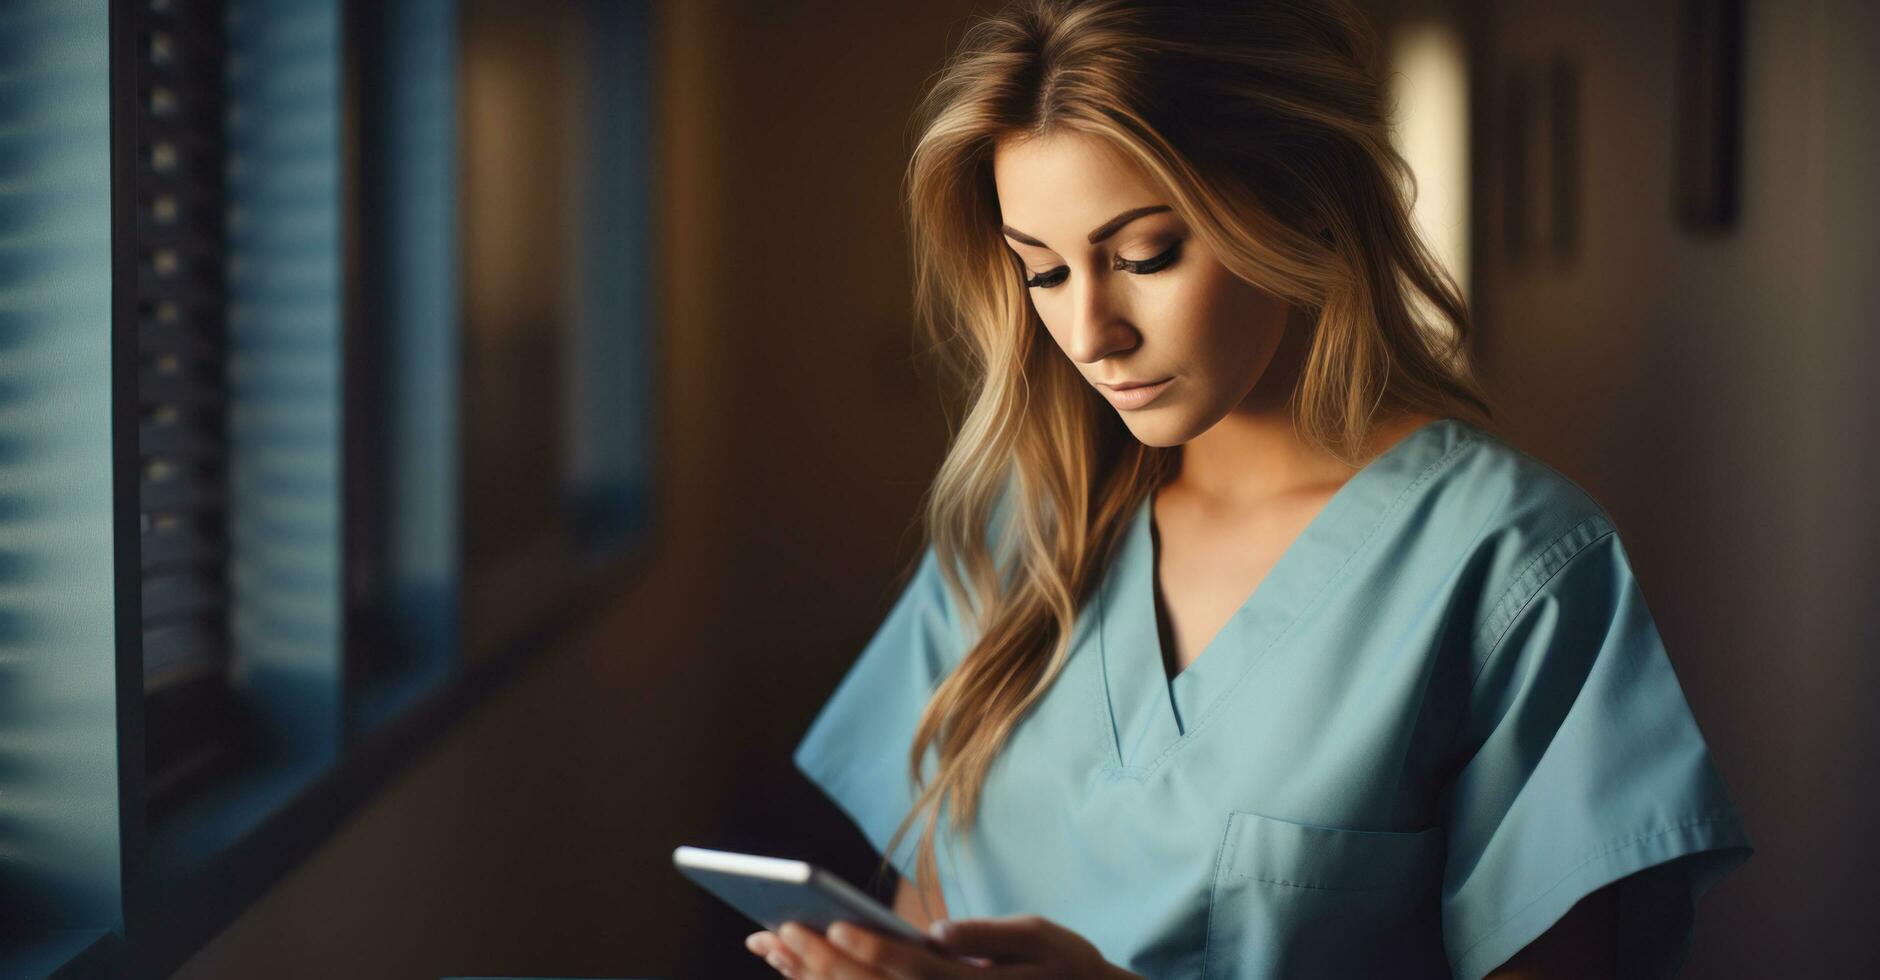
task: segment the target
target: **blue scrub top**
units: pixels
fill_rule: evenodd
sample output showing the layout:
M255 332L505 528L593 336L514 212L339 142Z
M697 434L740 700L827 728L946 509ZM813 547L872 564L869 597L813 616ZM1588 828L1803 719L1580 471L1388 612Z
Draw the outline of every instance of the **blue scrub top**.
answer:
M1536 938L1588 893L1645 869L1677 908L1643 910L1645 875L1627 882L1626 925L1649 922L1651 934L1622 941L1668 976L1689 952L1691 902L1752 850L1671 667L1609 514L1566 477L1463 420L1429 422L1365 465L1338 490L1194 662L1170 680L1155 625L1150 502L1144 503L1079 617L1065 669L1019 725L989 772L976 822L962 838L943 817L935 840L942 892L951 918L1037 913L1087 937L1111 962L1152 978L1481 977ZM879 851L912 803L906 752L930 691L966 653L970 638L929 547L908 587L798 745L794 760L855 822ZM918 832L909 831L891 861L909 874Z

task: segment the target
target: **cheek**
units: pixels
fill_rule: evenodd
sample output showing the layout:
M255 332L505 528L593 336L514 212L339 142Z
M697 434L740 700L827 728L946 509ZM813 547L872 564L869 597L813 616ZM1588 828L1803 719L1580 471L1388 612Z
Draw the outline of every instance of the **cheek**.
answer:
M1065 345L1066 337L1064 332L1065 320L1054 308L1054 304L1047 302L1034 302L1033 307L1045 329L1060 352L1069 355Z
M1179 325L1176 339L1198 372L1212 376L1238 377L1244 373L1269 347L1273 329L1283 323L1285 306L1274 297L1249 285L1219 266L1200 269L1170 290L1160 313L1165 323Z

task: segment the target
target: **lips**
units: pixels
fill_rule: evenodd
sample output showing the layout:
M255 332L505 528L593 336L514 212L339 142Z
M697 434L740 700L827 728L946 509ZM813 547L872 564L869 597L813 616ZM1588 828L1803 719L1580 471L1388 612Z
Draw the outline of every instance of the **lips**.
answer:
M1143 387L1159 384L1168 378L1151 380L1108 383L1096 383L1100 386L1115 391L1125 391L1132 388Z
M1144 408L1159 399L1169 388L1173 381L1172 377L1148 384L1132 382L1118 382L1116 386L1100 385L1106 399L1122 411L1133 411Z

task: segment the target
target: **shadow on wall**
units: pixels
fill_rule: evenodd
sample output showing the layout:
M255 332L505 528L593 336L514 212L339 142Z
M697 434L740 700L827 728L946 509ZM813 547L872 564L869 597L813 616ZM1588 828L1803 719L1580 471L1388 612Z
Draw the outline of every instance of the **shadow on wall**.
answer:
M1625 536L1681 681L1757 843L1760 856L1703 901L1688 976L1732 977L1880 971L1880 955L1857 920L1880 855L1858 823L1876 804L1874 722L1852 693L1873 688L1871 606L1880 542L1868 500L1880 481L1873 455L1849 448L1876 444L1880 422L1862 374L1880 351L1867 324L1879 295L1870 271L1880 202L1867 177L1880 162L1880 141L1862 102L1880 80L1866 51L1880 36L1880 18L1866 5L1836 0L1782 5L1656 2L1468 4L1477 53L1478 241L1475 266L1482 360L1510 439L1578 479L1610 508ZM1729 228L1695 227L1681 216L1692 180L1679 135L1704 134L1715 120L1690 120L1690 55L1689 17L1742 7L1740 211ZM1564 63L1575 114L1563 153L1549 148L1542 124L1527 167L1513 160L1522 84ZM1534 212L1572 208L1534 221L1532 253L1505 247L1523 197ZM1550 194L1549 160L1570 162L1566 194ZM1562 223L1575 230L1561 249L1549 243L1544 229ZM1775 897L1811 894L1806 904Z

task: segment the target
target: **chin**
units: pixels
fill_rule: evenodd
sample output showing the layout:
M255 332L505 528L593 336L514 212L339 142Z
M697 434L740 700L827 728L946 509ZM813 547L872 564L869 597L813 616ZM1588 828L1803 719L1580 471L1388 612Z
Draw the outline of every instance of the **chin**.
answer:
M1145 445L1160 448L1170 448L1184 444L1194 438L1198 431L1193 419L1174 412L1160 413L1150 410L1141 412L1118 412L1124 424L1138 441Z

